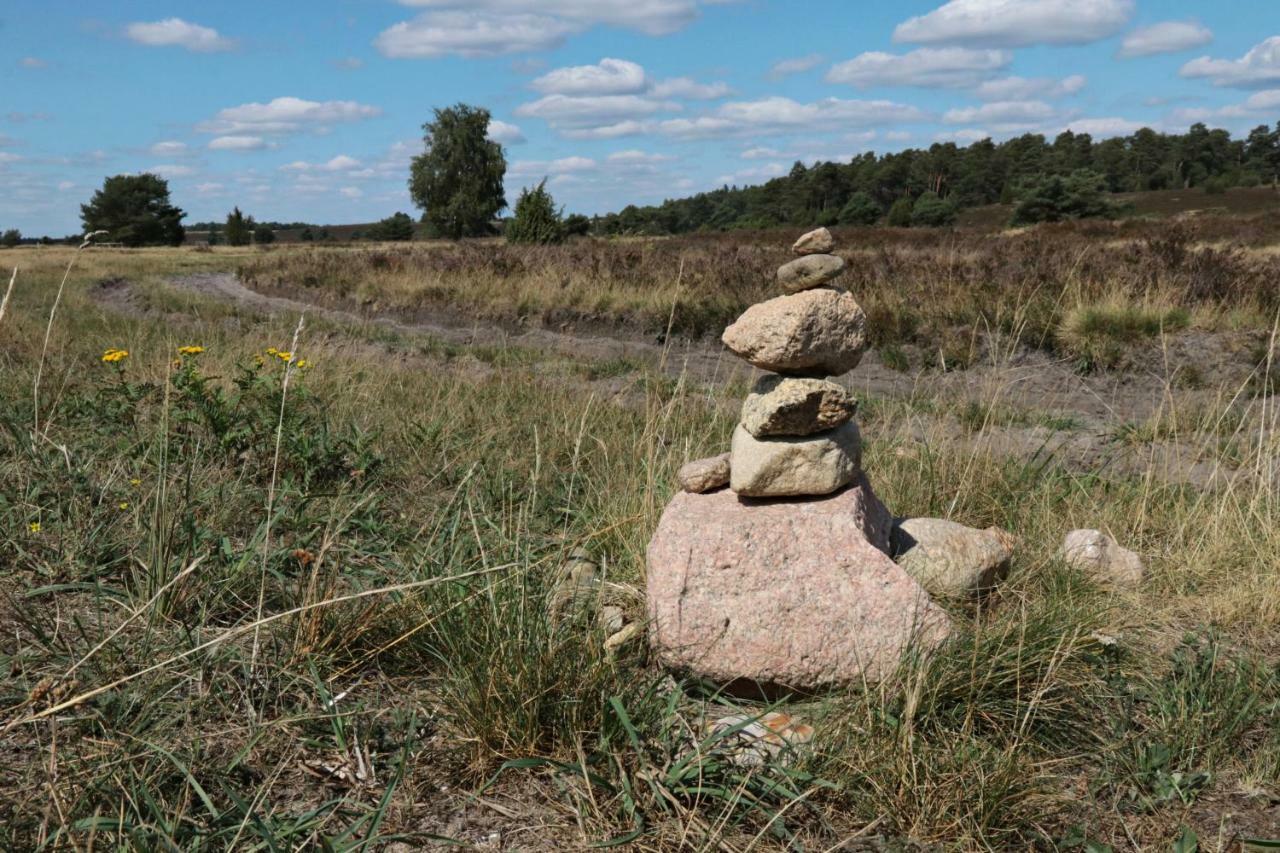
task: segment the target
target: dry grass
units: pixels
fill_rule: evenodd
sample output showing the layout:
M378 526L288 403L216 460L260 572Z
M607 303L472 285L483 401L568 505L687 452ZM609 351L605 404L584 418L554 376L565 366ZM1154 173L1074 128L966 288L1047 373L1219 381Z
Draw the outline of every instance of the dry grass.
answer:
M1151 424L1143 446L1199 445L1208 456L1232 436L1243 476L1212 490L1173 485L1152 469L1134 476L1081 472L1062 459L1003 456L953 438L948 410L873 397L861 410L873 485L896 514L940 516L1013 530L1020 543L1009 583L981 608L956 610L959 636L939 657L911 662L885 684L791 705L819 728L815 748L794 765L742 771L714 741L690 754L703 716L717 711L693 685L667 683L636 644L611 657L591 616L553 626L545 606L566 553L585 546L623 591L642 586L644 550L679 464L725 446L739 389L702 386L633 365L625 372L541 352L492 353L310 321L299 345L316 368L295 374L284 401L281 362L262 353L288 345L297 317L261 318L162 289L163 276L242 263L322 263L357 271L371 264L324 251L311 258L282 253L87 252L69 281L47 351L42 444L30 442L31 384L66 253L28 254L0 335L0 552L6 564L0 654L7 762L0 769L0 847L369 849L399 840L417 848L442 835L480 844L497 831L507 847L546 850L626 837L643 849L829 847L854 835L958 849L1055 849L1078 838L1123 849L1166 850L1185 824L1199 833L1203 850L1225 849L1231 832L1280 834L1266 803L1280 767L1280 603L1276 412L1269 394L1224 400L1217 414L1172 411ZM1138 591L1106 591L1066 571L1054 554L1063 533L1076 526L1102 527L1145 556L1151 577ZM98 310L87 289L113 275L133 278L159 313L128 316ZM742 258L744 288L771 252L729 245L687 260L682 294L710 285L712 259ZM607 249L605 267L637 253L636 283L683 255L649 243ZM964 290L935 256L925 287L960 306ZM594 396L593 370L628 385L621 405ZM385 274L403 282L441 262L423 251ZM972 429L979 440L1000 416L998 387ZM528 299L555 293L528 255ZM513 256L469 247L445 252L451 265L474 259ZM131 351L119 369L98 359L108 345ZM472 275L465 270L439 279L461 293ZM514 271L486 285L495 305ZM172 361L183 344L204 344L206 352ZM629 618L640 618L639 600L623 595ZM964 266L1013 263L967 255ZM889 262L867 281L889 282Z

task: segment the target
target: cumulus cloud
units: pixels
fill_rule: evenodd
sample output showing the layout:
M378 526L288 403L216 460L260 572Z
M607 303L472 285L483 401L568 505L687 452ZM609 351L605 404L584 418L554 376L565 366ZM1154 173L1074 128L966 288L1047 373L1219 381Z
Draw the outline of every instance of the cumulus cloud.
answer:
M451 54L474 57L552 49L569 37L599 24L629 29L651 35L663 35L682 29L698 15L698 0L402 0L402 5L428 10L411 20L398 23L383 31L375 41L375 47L385 55L394 58L427 58Z
M226 135L214 138L208 144L208 148L212 150L243 151L259 150L267 146L263 137L248 135Z
M1280 36L1271 36L1253 47L1239 59L1216 59L1206 56L1189 61L1181 68L1180 75L1186 78L1208 78L1216 85L1241 88L1268 88L1280 82Z
M650 166L674 160L674 156L647 152L636 149L629 149L609 154L606 159L609 164L624 166Z
M986 47L1017 47L1038 44L1082 44L1097 41L1115 34L1129 21L1134 9L1133 0L961 0L951 0L925 15L913 17L895 27L893 38L896 42L928 44L949 44Z
M340 194L346 198L353 199L362 197L364 194L362 190L357 187L350 186L346 187L343 187L339 190Z
M1129 58L1177 52L1208 44L1213 38L1213 32L1206 27L1194 21L1165 21L1137 29L1125 36L1117 55L1121 58Z
M524 143L526 139L519 126L496 119L491 119L488 128L487 135L490 140L504 144L510 145Z
M774 148L762 146L754 146L741 151L740 158L749 160L762 159L773 159L786 158L792 155Z
M599 164L594 159L578 156L571 156L549 161L528 160L524 161L516 161L511 164L510 172L513 177L524 176L551 176L596 170Z
M712 100L728 96L733 93L731 89L725 82L700 83L688 77L678 77L659 81L652 86L650 92L654 97L663 98L677 98L689 100Z
M290 134L305 131L322 132L337 124L355 122L375 117L381 114L380 108L351 101L334 101L316 102L293 97L279 97L267 103L250 103L221 110L212 119L196 126L200 132L222 135Z
M610 95L642 93L650 86L644 68L635 62L612 58L605 58L595 65L574 66L557 68L535 79L530 85L534 89L545 94L580 95Z
M168 157L181 156L187 153L188 148L185 143L178 141L159 141L150 146L149 151L152 154L159 157Z
M1102 117L1098 118L1082 118L1073 120L1061 129L1079 134L1088 134L1096 138L1103 138L1129 135L1144 127L1142 123L1118 117Z
M190 166L175 164L159 164L151 167L143 171L167 178L187 177L195 173L195 169Z
M1174 110L1171 117L1174 121L1182 124L1225 119L1253 119L1262 114L1269 114L1280 109L1280 89L1274 89L1257 92L1248 97L1244 102L1215 108L1182 108Z
M773 96L750 101L730 102L705 115L689 119L680 118L659 122L658 129L663 133L680 138L701 138L750 134L760 135L837 130L925 121L929 115L916 107L885 100L864 101L829 98L809 103L801 103L785 97Z
M964 144L968 144L989 138L991 134L984 130L976 128L965 128L957 130L941 132L934 135L935 140L940 141L950 141Z
M215 182L203 182L194 187L201 194L208 195L220 193L224 187L223 183Z
M125 34L130 40L143 45L156 47L173 46L181 47L189 51L206 53L233 50L236 42L219 34L217 30L188 22L180 18L174 17L155 22L138 22L129 24L125 29Z
M986 81L974 88L973 94L981 100L992 101L1011 101L1047 98L1059 98L1078 93L1086 85L1087 79L1082 75L1072 75L1060 80L1052 78L1027 78L1012 76Z
M825 58L820 54L815 53L804 56L786 59L775 62L771 67L768 75L770 79L777 80L792 75L809 71L823 62Z
M746 168L738 171L718 176L715 184L722 185L735 185L746 182L766 180L782 176L788 173L790 167L786 164L779 162L770 162L758 166Z
M305 172L332 172L349 171L361 168L363 164L357 159L344 154L340 154L322 163L313 163L305 161L296 161L279 167L282 171Z
M639 119L659 112L680 110L680 104L640 95L606 95L577 97L558 94L553 94L519 106L515 111L517 116L542 118L554 129L568 131L604 131L600 138L608 138L612 135L623 135L621 128L637 133L642 128ZM615 128L620 129L616 134L608 132Z
M984 104L980 106L951 109L944 114L943 121L949 124L975 124L987 126L1002 131L1016 130L1033 127L1055 118L1057 114L1052 106L1042 101L1028 100L1026 101L997 101Z
M827 82L848 84L860 88L875 86L909 86L933 88L967 88L989 78L1006 68L1012 62L1012 53L1002 50L974 50L961 47L922 48L900 55L878 52L866 52L852 59L832 65L826 75Z

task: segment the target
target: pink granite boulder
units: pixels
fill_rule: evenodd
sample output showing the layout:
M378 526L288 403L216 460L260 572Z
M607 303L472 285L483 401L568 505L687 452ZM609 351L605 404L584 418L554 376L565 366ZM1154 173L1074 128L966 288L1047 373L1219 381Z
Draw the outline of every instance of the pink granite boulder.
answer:
M647 550L647 595L651 647L661 663L673 669L724 684L754 683L771 689L818 690L890 675L909 647L932 648L950 633L950 621L915 580L886 555L892 519L861 473L849 488L823 498L768 500L742 498L728 490L707 494L678 493L666 508Z

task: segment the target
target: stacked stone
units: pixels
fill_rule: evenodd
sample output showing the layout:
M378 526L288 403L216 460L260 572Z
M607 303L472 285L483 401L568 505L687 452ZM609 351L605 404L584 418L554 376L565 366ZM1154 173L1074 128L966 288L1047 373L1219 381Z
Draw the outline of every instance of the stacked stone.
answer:
M800 257L779 268L776 280L785 294L751 306L721 337L729 350L767 373L757 381L743 406L729 454L688 464L678 475L684 489L666 507L647 551L647 594L650 644L657 658L670 668L726 684L805 691L882 677L894 671L907 649L933 647L949 633L951 623L918 582L888 557L893 518L873 492L862 468L855 399L831 378L857 366L865 346L865 314L848 292L831 284L844 268L826 228L803 235L792 248Z
M776 280L786 294L753 306L724 331L722 340L731 351L767 373L758 380L745 402L732 441L730 459L730 488L739 495L754 497L820 496L830 494L850 484L861 472L860 436L853 418L857 402L845 388L827 378L847 372L858 364L865 346L865 314L848 292L830 284L844 269L844 259L830 253L834 241L826 228L803 234L792 248L801 257L779 268Z

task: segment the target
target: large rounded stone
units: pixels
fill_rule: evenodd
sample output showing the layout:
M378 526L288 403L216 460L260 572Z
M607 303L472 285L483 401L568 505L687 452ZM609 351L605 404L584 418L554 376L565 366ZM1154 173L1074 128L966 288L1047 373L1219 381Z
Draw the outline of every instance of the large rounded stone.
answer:
M861 469L860 435L856 424L850 421L833 430L805 437L778 437L759 439L753 436L740 423L736 428L731 441L730 489L739 495L755 497L819 496L829 494L853 481Z
M839 375L851 370L859 363L865 344L865 314L852 296L843 290L822 287L771 299L751 306L723 333L722 340L729 349L756 367L776 373L807 376Z
M845 264L844 260L838 256L827 254L813 254L798 258L780 267L777 272L777 280L782 290L787 293L794 293L820 286L829 282L835 278L843 271Z
M832 429L848 421L856 411L857 401L849 391L839 384L823 379L787 377L771 374L760 377L743 404L740 421L744 428L757 438L776 436L801 436Z
M795 254L804 255L827 253L834 247L834 240L827 227L821 227L805 233L794 242L792 249Z
M994 527L983 530L971 528L950 520L933 518L910 518L901 520L895 525L891 537L891 551L898 563L932 595L950 599L962 599L977 596L989 591L1007 574L1012 556L1011 537L1004 531Z
M651 646L659 661L672 669L724 684L750 684L807 691L884 678L895 670L908 648L930 648L947 636L951 623L924 590L885 554L891 518L862 476L852 487L824 499L764 501L741 498L726 490L709 494L678 493L665 510L647 551L647 597Z

